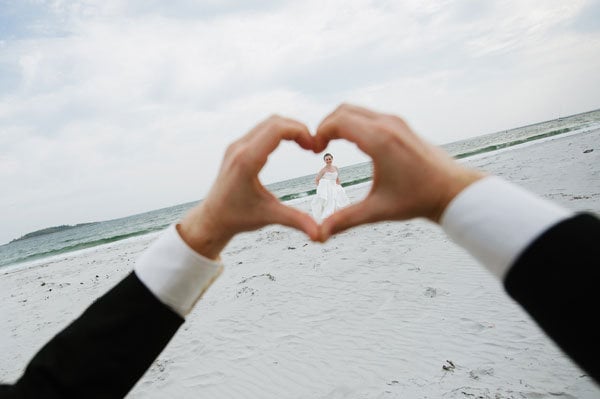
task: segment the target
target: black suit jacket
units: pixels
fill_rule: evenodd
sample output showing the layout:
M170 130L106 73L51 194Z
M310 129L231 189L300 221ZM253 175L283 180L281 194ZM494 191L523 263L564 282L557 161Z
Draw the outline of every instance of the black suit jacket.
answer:
M600 310L600 221L592 215L581 214L560 223L547 231L526 248L509 271L504 282L507 291L533 318L548 335L584 370L597 382L600 382L600 329L597 324Z
M33 358L22 377L13 386L0 386L0 398L119 398L125 396L161 352L184 320L160 302L132 273L125 279L86 310L83 315L55 337ZM546 232L528 247L511 268L505 280L505 286L510 295L524 307L552 339L594 379L600 383L599 344L600 330L591 324L596 324L599 304L597 286L600 282L599 257L600 220L590 215L579 215L560 223Z
M21 378L12 386L0 386L0 398L123 398L146 371L170 340L184 320L159 301L132 272L117 285L91 305L82 315L45 345L30 362Z

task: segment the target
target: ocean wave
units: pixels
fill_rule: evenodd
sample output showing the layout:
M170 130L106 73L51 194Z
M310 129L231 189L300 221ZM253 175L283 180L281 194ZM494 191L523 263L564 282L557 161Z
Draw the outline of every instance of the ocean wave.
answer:
M27 262L89 248L159 231L180 218L189 209L197 203L195 201L114 220L78 226L65 232L56 232L15 242L0 246L0 267L14 264ZM495 133L448 144L443 146L454 158L460 159L562 134L583 132L600 128L600 110L587 114L583 114ZM271 184L266 186L280 201L285 202L305 198L315 194L314 175L308 175ZM342 175L346 181L342 183L343 188L372 181L373 166L371 162L365 162L360 164L352 165L341 168Z
M28 262L48 257L85 249L131 238L163 230L170 225L166 224L124 234L120 234L91 241L80 242L76 244L64 246L51 250L39 252L9 260L5 263L0 263L0 266Z
M549 137L569 132L573 130L572 128L561 128L563 129L558 129L521 139L514 140L498 144L491 145L480 148L474 150L461 153L454 156L456 159L460 159L472 156L505 148Z

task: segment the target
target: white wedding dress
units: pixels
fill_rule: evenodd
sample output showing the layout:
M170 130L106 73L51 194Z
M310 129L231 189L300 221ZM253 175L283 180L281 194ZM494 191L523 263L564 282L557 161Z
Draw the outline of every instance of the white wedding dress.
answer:
M338 210L350 204L349 200L342 186L337 184L336 181L338 176L338 172L325 172L319 182L316 192L316 194L311 203L313 217L319 222L326 218Z

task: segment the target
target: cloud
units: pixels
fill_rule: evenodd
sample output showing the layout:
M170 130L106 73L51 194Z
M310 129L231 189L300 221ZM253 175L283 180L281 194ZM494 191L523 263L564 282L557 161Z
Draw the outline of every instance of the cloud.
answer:
M573 30L584 33L596 33L600 28L600 3L594 0L589 0L585 2L584 6L580 8L578 13L571 23L570 26Z
M211 185L226 146L272 112L298 118L314 129L325 115L342 101L354 102L404 116L418 131L437 144L597 107L600 62L597 30L574 28L595 10L593 3L581 1L496 2L412 0L398 1L353 0L330 2L227 1L223 2L90 0L71 2L56 1L4 2L0 8L0 184L11 189L0 198L0 221L6 228L0 242L49 225L112 218L202 198ZM267 182L313 173L320 165L320 158L284 143L272 156L261 178ZM357 163L366 159L352 144L332 143L338 164Z

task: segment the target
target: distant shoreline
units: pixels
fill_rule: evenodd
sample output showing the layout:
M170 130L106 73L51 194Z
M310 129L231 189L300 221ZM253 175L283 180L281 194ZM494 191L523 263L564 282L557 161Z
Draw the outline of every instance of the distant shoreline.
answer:
M51 227L46 228L34 231L35 232L28 233L18 238L11 240L8 244L25 240L32 238L67 230L84 226L89 225L97 224L99 222L89 222L87 223L82 223L74 225L63 225Z
M464 152L457 152L453 153L451 146L462 141L452 142L441 146L454 158L458 160L469 157L499 150L523 144L529 142L535 141L569 133L583 133L571 128L561 128L540 134L531 136L523 139L514 140L487 146ZM21 237L12 240L5 245L26 240L32 238L72 229L89 225L97 224L102 222L89 222L87 223L81 223L74 225L63 225L45 228L26 234ZM281 196L277 198L283 202L308 196L313 195L316 190L315 189L304 192L296 193ZM366 182L371 180L372 176L342 183L342 186L346 187Z

